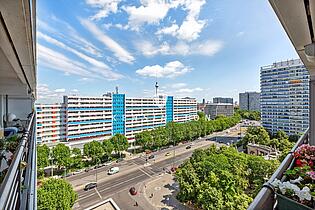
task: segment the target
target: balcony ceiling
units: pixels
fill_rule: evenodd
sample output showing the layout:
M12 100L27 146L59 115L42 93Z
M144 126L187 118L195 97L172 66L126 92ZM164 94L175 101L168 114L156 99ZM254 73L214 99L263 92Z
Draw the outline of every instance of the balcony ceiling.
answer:
M36 96L36 69L35 40L34 31L35 33L35 22L32 16L30 6L30 0L1 0L0 3L0 74L0 94L17 95L31 95ZM32 8L32 12L36 10Z
M315 32L315 0L269 0L269 1L280 21L291 41L300 57L312 76L315 76L315 59L309 59L306 57L304 49L306 45L310 44L315 41L311 31ZM304 2L309 5L308 13ZM309 17L311 21L308 21L308 17Z

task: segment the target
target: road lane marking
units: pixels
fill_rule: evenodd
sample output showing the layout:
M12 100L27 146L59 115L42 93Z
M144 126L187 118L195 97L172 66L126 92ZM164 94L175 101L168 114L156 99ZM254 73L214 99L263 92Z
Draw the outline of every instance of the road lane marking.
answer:
M96 187L95 190L99 197L102 199L102 197L98 191Z
M153 176L149 174L141 168L139 168L139 170L147 175L147 176L151 177Z
M109 187L105 188L101 190L98 191L101 192L102 192L112 188L116 186L118 186L125 183L140 177L145 175L146 174L142 174L138 176L132 178L119 183L114 185L112 185Z

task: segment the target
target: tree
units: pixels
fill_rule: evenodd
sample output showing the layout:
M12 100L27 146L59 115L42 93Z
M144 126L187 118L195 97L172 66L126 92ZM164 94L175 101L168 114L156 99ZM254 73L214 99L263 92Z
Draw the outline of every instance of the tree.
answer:
M77 198L77 194L69 183L63 179L57 179L51 178L43 182L42 186L38 188L37 193L37 208L40 210L57 210L61 209L66 210L71 210Z
M59 167L57 168L66 167L70 167L71 163L71 154L70 149L69 147L65 145L60 143L52 149L52 157L54 161L54 163Z
M152 132L145 130L147 131L140 132L142 133L137 133L135 137L136 141L136 144L142 147L144 150L149 148L153 141L152 136Z
M288 139L289 138L285 131L281 130L278 130L276 133L275 138L279 139L280 141L286 139Z
M197 113L199 121L200 120L201 121L205 121L206 119L205 113L203 112L198 111Z
M279 164L277 161L270 161L258 156L253 156L238 152L237 150L231 147L225 147L217 148L214 146L204 150L195 150L190 159L182 164L180 168L176 172L176 179L180 187L180 191L177 196L180 201L190 203L199 208L210 210L223 209L246 209L252 200L260 189L264 182L265 177L270 177Z
M99 163L101 159L104 154L104 150L101 142L97 141L94 140L94 141L84 144L83 152L86 157L92 158L92 162L96 164L98 164Z
M121 134L117 134L113 136L110 140L113 146L115 152L116 154L120 153L119 154L123 151L127 150L129 145L128 142L127 138L123 135Z
M72 156L72 168L79 169L81 169L83 167L82 156L81 150L78 148L73 148L71 152L72 153L71 158Z
M49 158L49 156L50 150L48 146L44 144L45 145L41 145L37 146L37 167L41 169L42 169L50 165Z
M238 146L248 147L247 146L247 144L250 143L254 143L264 145L269 145L270 143L270 138L268 132L262 127L249 127L246 132L245 136L244 137L241 141L238 142Z
M106 158L108 160L111 156L112 153L114 149L114 147L110 140L105 140L102 142L102 146L104 151L104 156L105 156L107 157L103 157Z

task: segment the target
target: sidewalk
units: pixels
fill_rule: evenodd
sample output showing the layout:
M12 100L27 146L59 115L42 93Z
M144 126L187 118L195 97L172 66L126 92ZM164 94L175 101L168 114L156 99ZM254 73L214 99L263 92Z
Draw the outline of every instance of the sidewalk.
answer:
M158 209L164 210L169 209L169 210L173 209L183 210L187 210L191 209L181 203L176 199L176 195L178 191L178 186L176 182L175 184L174 178L172 174L164 174L150 181L143 186L142 185L142 190L144 194L145 199L153 206Z

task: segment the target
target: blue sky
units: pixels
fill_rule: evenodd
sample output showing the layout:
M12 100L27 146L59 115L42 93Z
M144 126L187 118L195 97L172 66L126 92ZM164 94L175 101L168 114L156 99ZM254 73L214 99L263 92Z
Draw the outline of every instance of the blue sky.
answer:
M156 79L160 84L159 93L165 95L174 95L180 97L189 96L209 100L216 96L223 96L234 97L238 102L238 93L245 91L259 91L259 73L260 67L277 61L297 58L295 51L273 11L267 1L229 0L175 0L171 1L155 0L128 1L124 0L84 0L80 1L54 0L43 0L37 2L37 37L38 75L38 102L50 103L62 101L62 95L72 94L88 96L100 96L104 93L115 90L115 86L119 86L119 90L132 97L141 96L154 96L154 86Z

